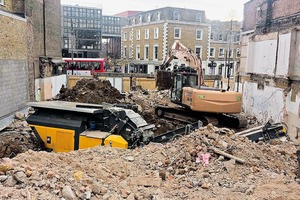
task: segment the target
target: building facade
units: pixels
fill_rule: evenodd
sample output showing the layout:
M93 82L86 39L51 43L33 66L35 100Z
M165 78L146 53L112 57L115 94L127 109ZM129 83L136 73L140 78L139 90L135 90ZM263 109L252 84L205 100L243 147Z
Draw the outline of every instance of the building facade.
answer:
M240 55L240 46L241 26L241 22L235 21L210 21L211 31L209 41L209 45L208 58L209 56L208 70L207 74L220 75L225 78L226 77L231 77L235 75L235 70L239 61Z
M202 58L204 66L207 66L207 56L208 44L209 26L206 21L205 12L200 10L196 10L168 7L138 13L127 18L127 25L122 28L122 57L128 61L125 68L125 72L144 73L152 74L162 63L174 41L179 40L187 47L194 51ZM179 65L184 63L179 63L175 59L174 63Z
M244 19L242 27L241 50L241 61L239 70L239 74L244 82L244 96L243 103L245 112L257 117L259 121L263 123L271 119L276 122L284 121L288 125L290 138L300 144L299 134L300 128L300 56L300 28L299 24L300 20L300 2L292 0L253 0L248 2L244 6Z
M62 27L62 57L72 57L72 53L74 57L91 58L112 56L116 57L120 57L121 51L120 47L121 37L121 30L122 18L115 16L102 16L102 8L92 7L88 7L68 5L62 5L61 11L62 13L62 17L61 21Z
M38 91L35 87L35 79L39 77L41 67L41 58L60 58L60 39L56 36L60 37L60 0L47 1L35 0L6 0L0 2L0 35L3 37L0 37L0 87L0 119L5 116L10 114L24 107L28 101L33 101Z

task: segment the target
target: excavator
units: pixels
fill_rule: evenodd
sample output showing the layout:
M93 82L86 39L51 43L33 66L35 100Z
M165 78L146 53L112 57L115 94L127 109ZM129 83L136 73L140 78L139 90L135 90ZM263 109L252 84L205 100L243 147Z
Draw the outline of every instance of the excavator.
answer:
M242 109L242 94L234 91L227 91L222 89L205 86L201 60L198 55L184 45L176 39L163 63L160 67L161 70L166 70L174 59L178 59L179 62L186 63L182 66L175 66L171 73L171 101L181 107L177 107L159 106L155 108L156 114L160 117L165 117L175 119L182 121L201 120L204 124L212 123L216 123L233 128L239 128L246 127L247 121L245 117L239 114Z

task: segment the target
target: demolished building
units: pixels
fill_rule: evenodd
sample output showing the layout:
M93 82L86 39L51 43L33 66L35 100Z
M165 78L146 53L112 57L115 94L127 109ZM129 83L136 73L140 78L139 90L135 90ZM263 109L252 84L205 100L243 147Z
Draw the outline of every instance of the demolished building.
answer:
M300 125L299 117L300 115L300 95L299 97L300 79L299 72L300 59L299 55L300 51L300 11L300 2L292 0L251 0L244 4L244 19L242 27L241 52L241 62L238 74L244 84L244 100L243 98L244 109L247 114L254 115L263 123L271 119L278 122L283 121L288 125L291 138L295 143L300 143L299 135Z

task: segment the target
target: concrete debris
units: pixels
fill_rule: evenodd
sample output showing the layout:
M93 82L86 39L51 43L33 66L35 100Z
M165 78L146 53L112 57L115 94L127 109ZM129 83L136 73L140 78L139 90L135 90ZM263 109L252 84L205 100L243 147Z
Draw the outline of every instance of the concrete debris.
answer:
M197 199L200 191L202 199L244 199L246 194L248 199L268 199L272 198L297 199L300 194L300 185L297 181L296 170L298 166L295 145L287 141L272 145L264 143L260 144L254 143L244 137L211 132L215 127L210 126L209 130L205 127L201 128L190 134L164 144L151 143L141 148L133 150L128 150L106 147L98 147L66 153L54 153L29 151L22 153L11 159L7 158L0 160L1 171L0 176L0 199L25 199L29 196L33 199L92 199L154 199ZM205 158L206 154L210 161L204 165L195 163L198 157ZM215 146L221 141L228 143L228 148L221 150ZM276 193L271 193L272 188L276 188ZM240 164L242 159L244 164Z

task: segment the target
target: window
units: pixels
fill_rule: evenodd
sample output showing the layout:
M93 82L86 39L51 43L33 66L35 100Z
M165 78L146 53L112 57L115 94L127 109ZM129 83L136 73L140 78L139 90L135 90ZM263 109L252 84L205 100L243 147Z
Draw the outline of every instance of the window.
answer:
M127 32L124 32L123 35L123 41L127 41Z
M136 33L136 40L140 40L140 30L137 30Z
M229 42L233 42L233 35L229 35L231 34L227 35L227 41Z
M159 28L154 28L154 39L158 39L159 35Z
M132 58L133 53L133 49L131 45L129 49L129 58Z
M132 24L135 24L135 18L132 18Z
M239 43L240 39L240 35L238 35L240 34L236 35L236 41L238 41Z
M195 49L195 53L199 56L197 57L202 58L202 47L200 46L196 46Z
M219 48L219 52L218 57L224 57L224 48Z
M139 16L139 23L142 23L142 16Z
M231 58L233 56L232 52L232 48L231 50L228 51L227 49L227 58Z
M209 56L211 57L215 57L215 48L210 48Z
M214 38L214 34L212 32L210 35L210 39L213 40Z
M144 60L148 60L149 58L149 45L145 45L144 50Z
M136 60L140 60L140 46L138 46L140 45L136 46Z
M153 60L158 60L158 45L154 45L153 48Z
M126 58L127 54L127 48L128 47L124 46L123 51L123 57Z
M151 14L148 14L147 17L147 22L151 22Z
M204 32L200 29L197 29L196 32L196 40L202 40L202 32Z
M174 28L174 39L181 39L181 28Z
M159 11L156 15L157 17L157 21L160 21L161 17L161 15Z
M202 21L201 14L199 12L196 16L196 22L201 22Z
M145 39L149 39L149 29L145 29L145 37L144 35Z
M238 47L236 50L236 57L240 57L240 49Z
M223 41L223 35L221 34L219 34L219 38L218 36L219 41Z
M134 40L133 39L133 32L131 30L130 35L130 41Z
M175 11L173 15L173 19L176 21L179 21L180 19L180 13L177 11Z

